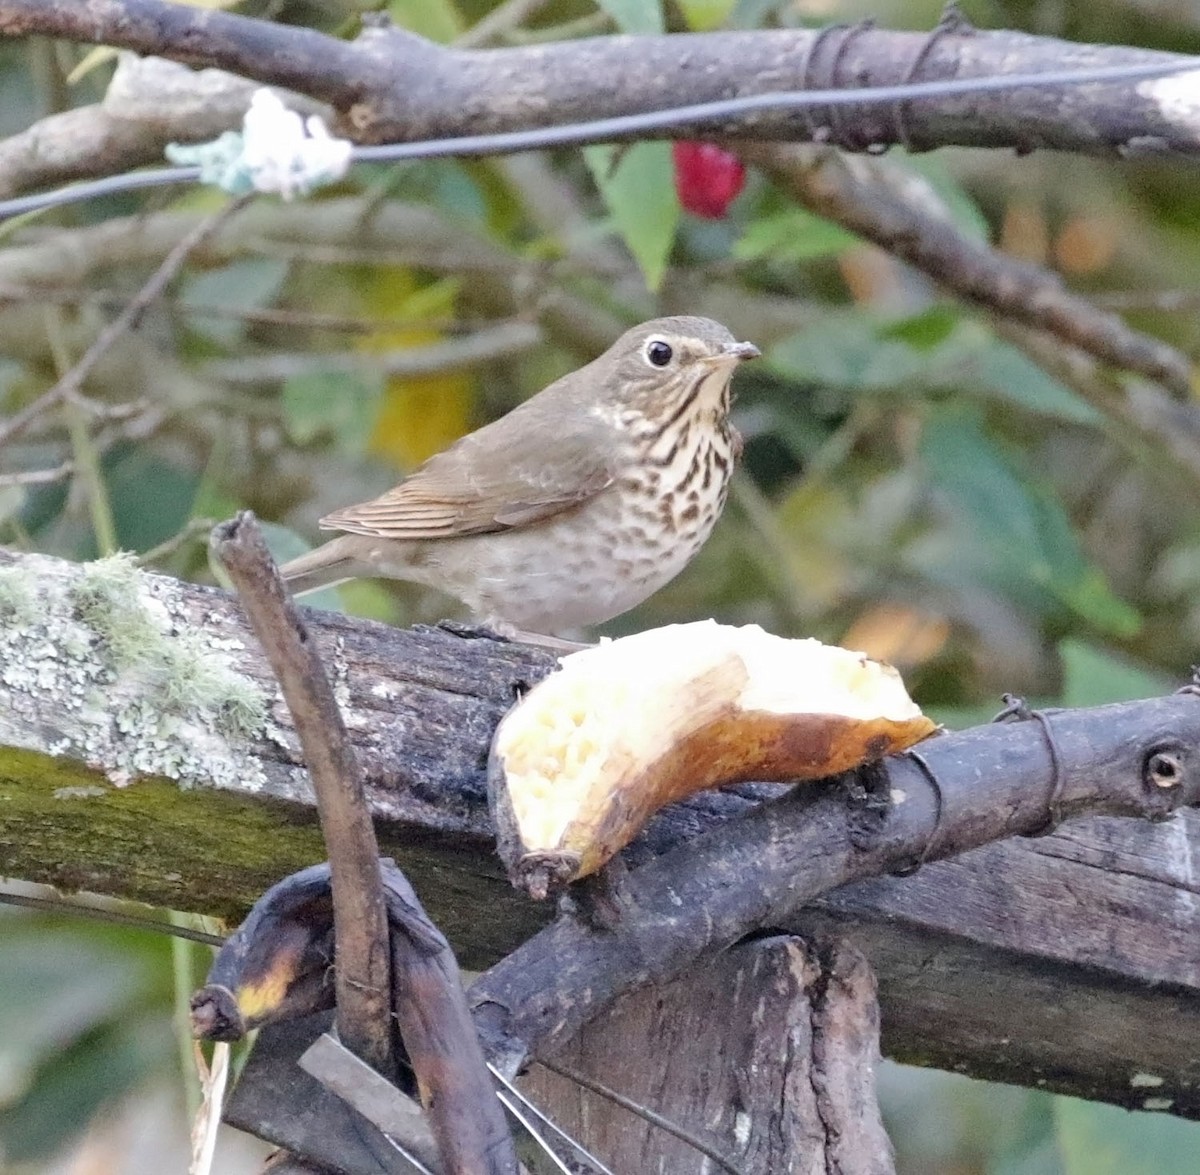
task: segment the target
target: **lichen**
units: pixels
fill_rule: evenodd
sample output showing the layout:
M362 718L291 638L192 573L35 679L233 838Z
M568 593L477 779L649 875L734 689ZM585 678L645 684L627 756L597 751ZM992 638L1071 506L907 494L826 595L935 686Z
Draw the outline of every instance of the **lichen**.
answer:
M268 700L259 684L233 667L231 649L186 620L171 582L143 575L127 555L118 555L63 572L63 564L47 562L44 576L35 574L37 557L26 557L24 568L0 568L0 741L74 758L99 768L118 786L146 776L165 776L185 786L198 783L246 787L263 784L262 771L244 743L264 730Z
M37 612L35 579L24 569L17 566L0 567L0 622L7 626L18 626L32 623L36 617Z

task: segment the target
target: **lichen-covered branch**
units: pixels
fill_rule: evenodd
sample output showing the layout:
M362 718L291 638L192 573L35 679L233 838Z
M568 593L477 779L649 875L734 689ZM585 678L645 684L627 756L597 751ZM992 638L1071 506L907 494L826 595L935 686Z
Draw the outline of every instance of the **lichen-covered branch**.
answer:
M887 860L920 853L932 828L932 794L922 773L900 760L890 782L902 797L880 838L851 840L845 796L822 790L756 811L723 843L694 840L761 801L761 788L703 794L664 811L628 853L638 893L654 907L658 876L686 882L689 862L709 879L753 876L767 843L795 864L765 915L811 937L846 932L869 955L879 978L886 1052L1018 1082L1039 1066L1053 1088L1200 1117L1187 1042L1200 1033L1200 973L1193 945L1200 931L1195 862L1200 855L1200 822L1191 811L1161 825L1131 820L1076 820L1039 842L1006 840L925 868L909 881L876 876L801 906L801 899L847 876L878 875ZM308 780L286 710L231 596L136 571L123 560L80 566L42 556L5 554L0 555L0 874L239 918L270 883L323 857ZM437 630L400 631L327 613L306 616L364 768L382 851L395 856L467 967L488 967L551 918L554 910L519 897L502 878L487 824L484 763L493 730L515 694L553 664L545 650L459 638ZM1052 782L1045 743L1036 722L934 739L925 756L948 791L937 855L1044 820ZM1053 716L1067 775L1061 800L1077 814L1095 801L1140 809L1144 751L1168 737L1181 739L1185 782L1200 735L1200 699L1181 697ZM643 976L676 923L665 922L633 959L622 936L580 938L580 966L593 964L601 996L614 975ZM686 900L669 915L730 931L729 911L719 902L697 908ZM542 1002L563 999L563 986L531 975ZM687 842L680 859L639 862ZM597 1005L574 993L571 1020ZM779 819L780 839L761 840L761 826ZM495 976L513 995L512 964ZM553 944L576 933L569 923L555 927ZM693 949L718 939L701 929Z

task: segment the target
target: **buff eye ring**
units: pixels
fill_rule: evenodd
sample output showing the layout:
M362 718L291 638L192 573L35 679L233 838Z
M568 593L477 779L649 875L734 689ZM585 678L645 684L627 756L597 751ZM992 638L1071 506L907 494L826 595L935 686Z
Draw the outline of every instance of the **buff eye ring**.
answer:
M654 367L663 368L670 364L674 356L674 351L670 344L660 338L652 338L646 342L644 353L647 360Z

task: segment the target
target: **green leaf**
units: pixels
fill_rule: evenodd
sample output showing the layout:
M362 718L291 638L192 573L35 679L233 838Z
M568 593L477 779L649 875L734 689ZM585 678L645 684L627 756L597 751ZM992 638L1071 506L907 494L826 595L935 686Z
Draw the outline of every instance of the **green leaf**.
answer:
M1063 687L1061 704L1070 707L1083 707L1160 696L1170 691L1172 683L1163 676L1135 666L1106 650L1075 639L1067 639L1059 643L1059 652L1063 666Z
M711 31L725 24L737 4L737 0L675 0L689 30L700 32Z
M880 339L902 341L919 351L929 351L947 341L961 323L961 315L957 308L946 304L936 304L919 313L897 320L884 326L877 334Z
M1056 1100L1058 1140L1066 1175L1195 1175L1200 1154L1200 1125L1162 1114L1137 1113L1111 1106L1063 1097ZM1153 1106L1154 1089L1147 1086L1147 1098Z
M1000 398L1041 415L1069 422L1097 426L1103 421L1100 414L1066 386L1055 379L1016 347L991 335L989 330L990 343L980 352L977 361L977 372L982 388Z
M104 476L120 549L144 552L176 534L190 518L200 479L198 473L164 460L147 447L123 442L109 452L103 460Z
M286 260L270 258L250 258L232 262L218 268L190 275L181 287L179 302L186 307L216 307L230 312L255 310L272 304L281 290L290 269ZM246 322L238 317L209 317L199 314L191 318L192 329L223 346L232 346L245 335Z
M626 149L606 145L586 148L584 154L616 227L642 270L648 289L657 290L663 279L681 213L674 186L670 145L664 142L634 143Z
M388 0L388 14L395 24L428 39L441 43L449 43L463 32L466 26L453 0Z
M836 255L859 242L855 236L832 222L799 208L791 208L779 213L754 220L732 248L734 258L745 261L757 260L798 262Z
M790 378L813 384L847 388L860 391L890 389L925 376L930 360L908 344L880 338L877 324L860 311L837 311L816 318L809 326L770 348L767 353L768 365Z
M1001 443L986 433L979 410L955 406L938 411L925 426L921 449L926 468L956 513L954 565L945 569L960 576L968 563L979 579L1023 604L1045 610L1053 600L1103 631L1122 636L1133 635L1141 625L1139 614L1111 593L1098 570L1086 561L1062 504L1049 486L1037 480Z
M621 32L639 34L663 33L665 27L661 0L598 0L598 6L602 9L614 20Z
M331 437L343 452L361 453L365 448L370 435L382 389L383 378L356 373L315 372L288 378L282 387L282 405L284 425L290 439L297 445L306 446L323 437Z

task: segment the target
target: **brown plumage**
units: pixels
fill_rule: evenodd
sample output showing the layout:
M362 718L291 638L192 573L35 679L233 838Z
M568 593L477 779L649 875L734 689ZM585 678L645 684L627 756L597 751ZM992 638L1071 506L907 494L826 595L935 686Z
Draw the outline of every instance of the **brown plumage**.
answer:
M729 422L730 378L739 361L759 353L710 319L671 316L633 327L595 361L565 376L507 414L431 458L402 483L374 500L334 512L321 520L321 527L347 533L282 567L295 593L355 577L381 575L435 586L456 595L489 624L547 633L603 621L632 607L676 575L705 540L721 510L740 443Z

